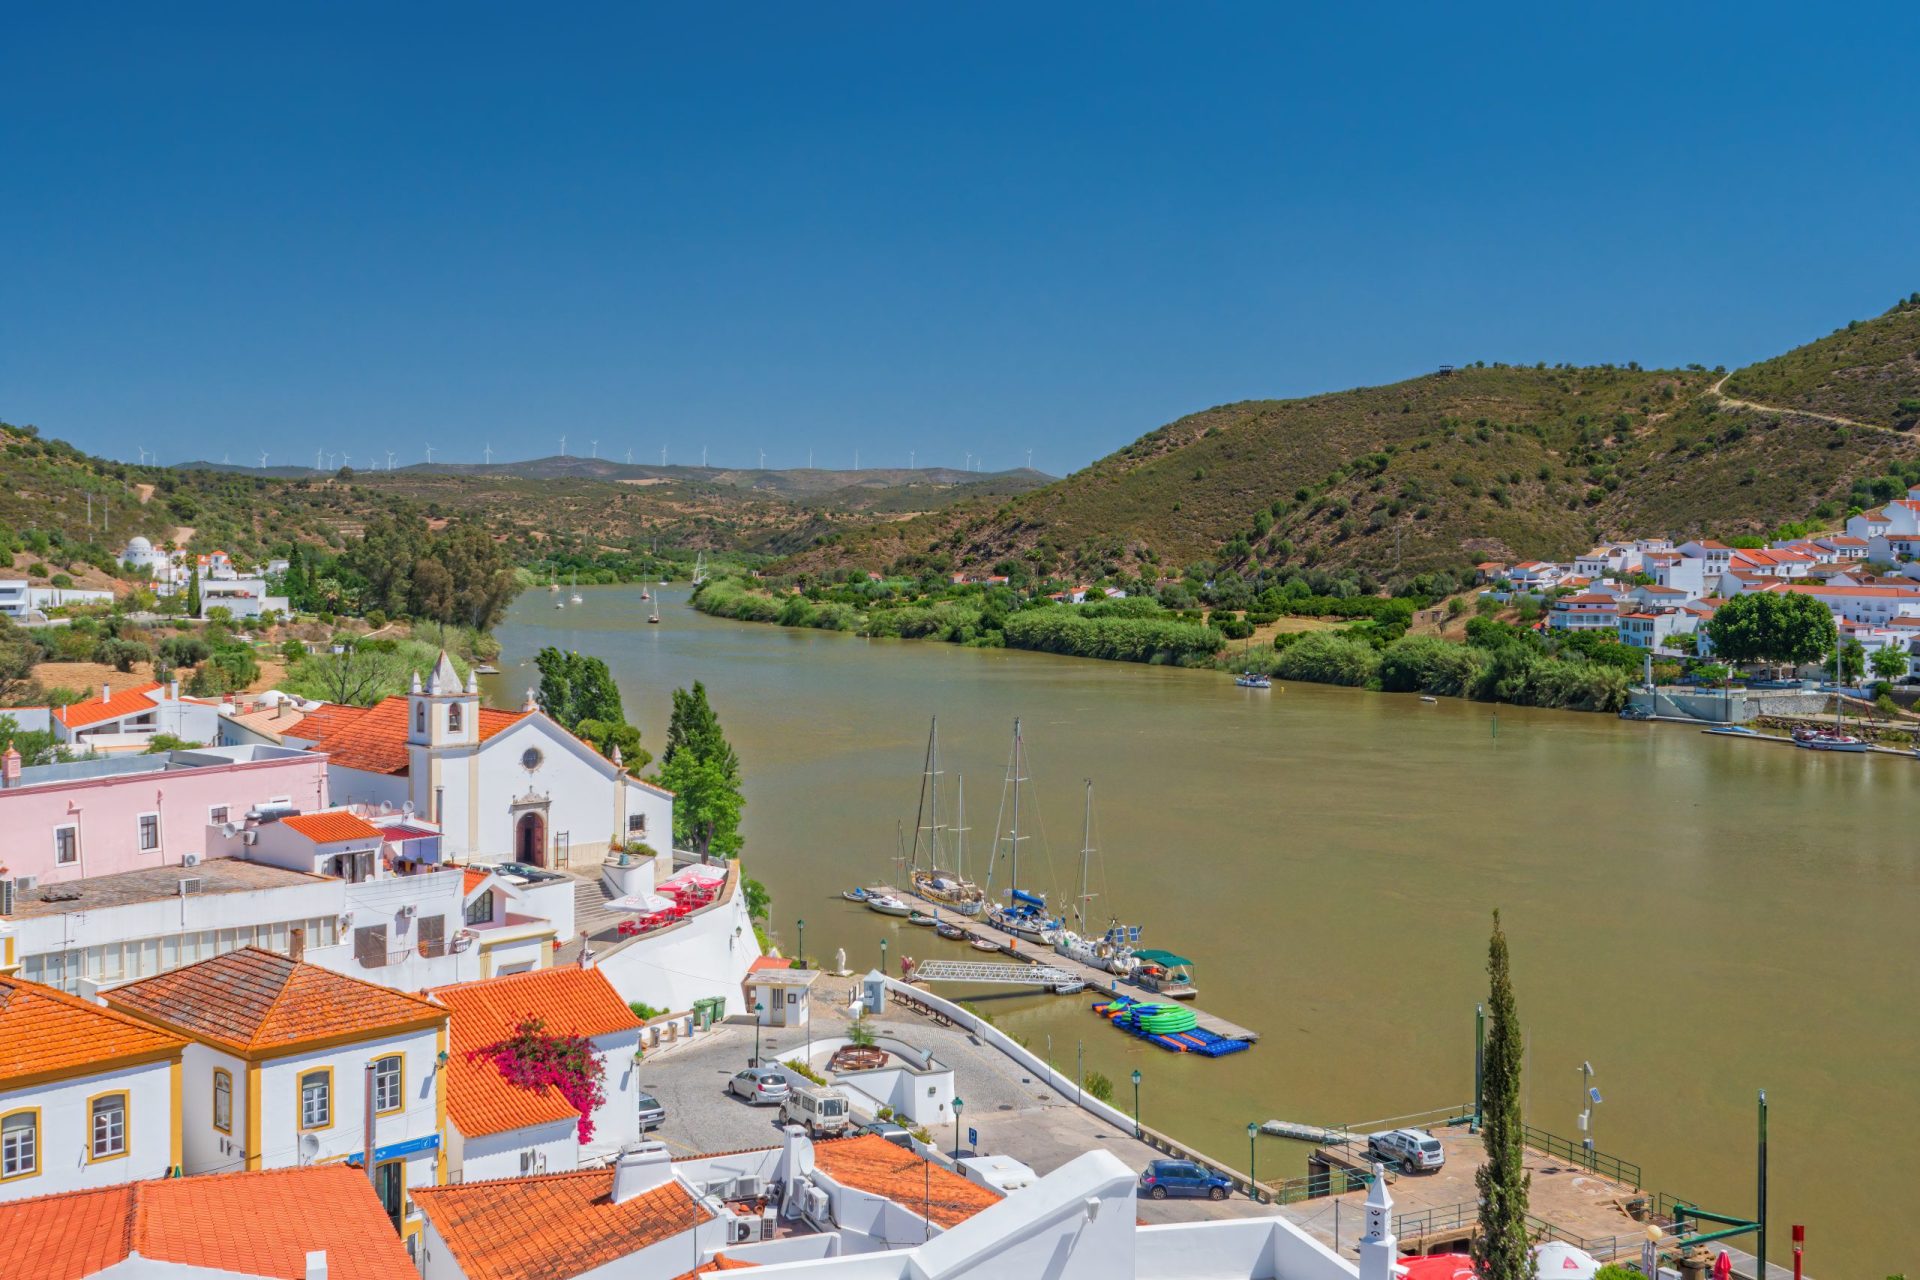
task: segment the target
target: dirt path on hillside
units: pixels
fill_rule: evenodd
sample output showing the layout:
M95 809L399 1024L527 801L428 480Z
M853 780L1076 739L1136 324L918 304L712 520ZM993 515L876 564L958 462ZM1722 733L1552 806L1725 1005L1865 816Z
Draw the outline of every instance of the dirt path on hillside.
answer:
M1898 435L1906 434L1887 426L1859 421L1839 416L1794 407L1771 405L1748 401L1729 396L1723 393L1722 388L1733 373L1728 372L1709 388L1709 393L1726 405L1752 411L1801 416L1838 425L1861 429L1883 431Z

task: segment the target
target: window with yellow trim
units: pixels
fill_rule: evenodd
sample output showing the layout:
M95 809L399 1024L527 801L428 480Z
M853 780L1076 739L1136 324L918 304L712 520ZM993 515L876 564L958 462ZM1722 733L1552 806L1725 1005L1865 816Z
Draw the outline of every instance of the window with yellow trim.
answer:
M230 1134L232 1130L233 1079L231 1073L223 1069L216 1069L213 1074L213 1089L212 1106L213 1126L219 1131Z
M33 1109L14 1112L0 1118L0 1181L34 1175L40 1171L38 1160L39 1110Z
M323 1129L331 1126L331 1070L321 1069L303 1074L300 1078L300 1129L305 1130Z
M404 1106L404 1081L403 1060L401 1055L395 1054L376 1060L374 1064L373 1083L376 1114L385 1114L400 1111Z
M96 1161L127 1155L128 1096L124 1093L112 1093L91 1099L89 1108L91 1133L88 1159Z

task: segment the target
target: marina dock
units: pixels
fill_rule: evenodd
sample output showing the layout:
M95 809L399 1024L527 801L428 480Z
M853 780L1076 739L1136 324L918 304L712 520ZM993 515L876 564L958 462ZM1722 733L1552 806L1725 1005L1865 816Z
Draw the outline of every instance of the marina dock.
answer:
M1172 998L1124 981L1114 975L1059 954L1049 948L1022 940L986 922L983 917L968 917L907 890L888 889L902 899L924 904L928 912L939 911L941 919L952 921L979 937L998 943L1002 953L1023 963L1039 965L1067 974L1084 983L1089 991L1108 996L1123 995L1136 1000L1156 1002ZM1199 1028L1225 1038L1257 1043L1259 1032L1203 1010L1196 1002L1181 1001L1194 1011ZM927 929L928 937L934 937L932 929ZM943 981L936 970L932 976Z

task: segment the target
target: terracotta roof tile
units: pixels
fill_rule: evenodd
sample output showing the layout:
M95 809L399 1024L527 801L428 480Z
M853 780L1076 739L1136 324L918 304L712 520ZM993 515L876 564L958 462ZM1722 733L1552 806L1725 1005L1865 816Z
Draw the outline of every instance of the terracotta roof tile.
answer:
M471 1138L574 1117L579 1114L554 1090L534 1092L509 1083L492 1063L484 1059L469 1060L469 1054L507 1039L528 1015L538 1016L551 1034L593 1036L640 1028L642 1024L600 971L569 965L439 988L428 994L451 1011L448 1074L448 1114L463 1136Z
M752 1269L760 1264L728 1258L724 1253L716 1253L713 1258L690 1271L681 1274L676 1280L689 1280L693 1277L724 1271Z
M949 1228L1001 1201L998 1195L939 1166L930 1166L923 1158L874 1134L815 1143L815 1166L843 1185L885 1197L916 1212L925 1204L932 1222Z
M695 1229L712 1218L676 1180L615 1205L610 1198L613 1170L601 1169L413 1190L413 1198L451 1250L467 1280L556 1280L576 1276Z
M158 682L149 682L114 692L109 699L92 698L56 709L54 717L69 728L82 728L151 711L159 704L148 695L162 688Z
M13 978L0 978L0 1088L18 1087L9 1082L62 1074L84 1074L87 1067L100 1068L145 1057L163 1058L180 1052L186 1041L125 1014L118 1013L45 986Z
M313 1040L433 1025L447 1012L424 999L289 959L264 949L248 947L106 992L110 1004L201 1039L246 1052L294 1047Z
M357 815L345 810L330 810L289 816L280 819L281 824L319 844L371 839L379 842L386 836L383 830Z
M0 1276L53 1280L82 1280L137 1253L146 1259L228 1272L302 1280L308 1250L326 1250L330 1280L389 1280L415 1271L365 1175L342 1164L146 1181L0 1203Z
M402 774L408 771L408 697L395 694L356 714L345 714L355 709L342 708L311 713L299 737L315 742L313 749L327 753L334 765L385 774ZM479 710L478 739L483 742L530 714L483 708Z

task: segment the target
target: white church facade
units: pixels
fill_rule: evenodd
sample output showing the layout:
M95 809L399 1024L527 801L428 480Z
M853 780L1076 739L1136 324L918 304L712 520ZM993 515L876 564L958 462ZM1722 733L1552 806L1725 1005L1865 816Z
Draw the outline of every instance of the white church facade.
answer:
M284 741L328 754L330 803L383 805L411 811L442 826L445 853L460 860L506 860L548 868L592 869L629 843L644 843L665 854L672 842L672 793L630 775L616 757L610 760L547 716L531 700L514 712L483 708L475 679L462 683L444 652L423 685L416 673L413 690L365 708L328 705L306 715Z

